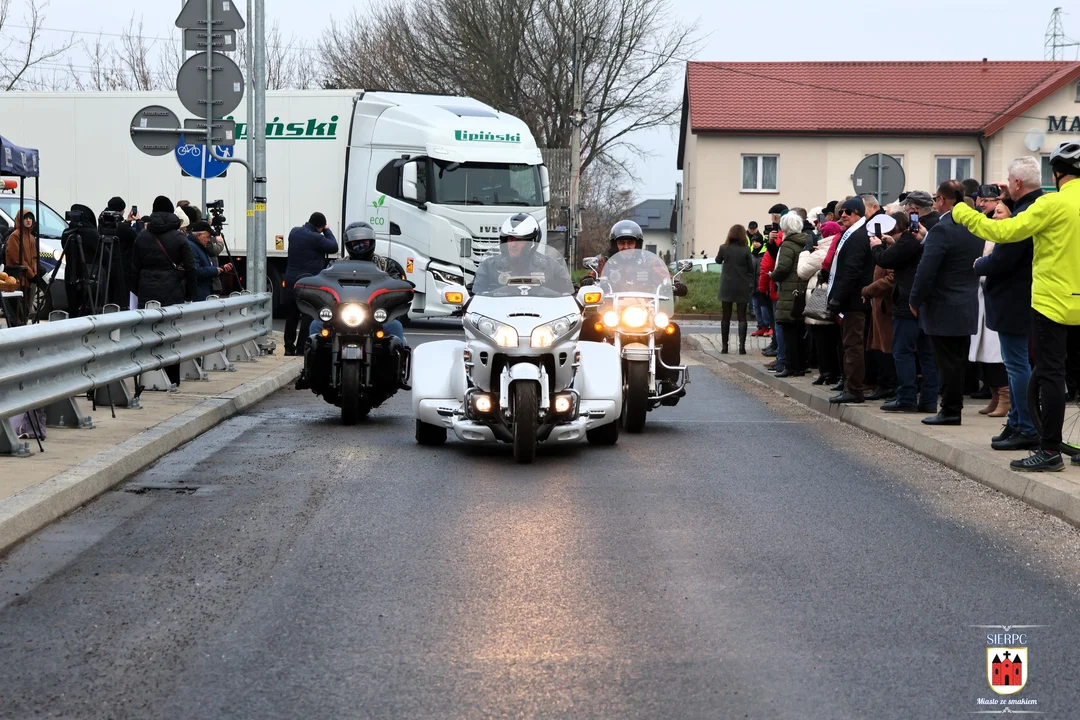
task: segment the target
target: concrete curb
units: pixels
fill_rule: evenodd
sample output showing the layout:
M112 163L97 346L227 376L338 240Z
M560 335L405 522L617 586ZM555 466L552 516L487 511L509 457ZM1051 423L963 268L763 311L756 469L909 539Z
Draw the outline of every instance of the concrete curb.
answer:
M722 359L716 356L715 349L703 344L698 337L689 336L690 344L717 362L737 370L794 400L816 411L852 425L921 454L989 487L1021 500L1032 506L1080 527L1080 498L1071 492L1071 483L1062 480L1053 473L1018 473L950 444L890 421L889 417L856 405L832 405L825 399L784 381L746 362Z
M222 394L213 397L131 438L96 455L58 475L0 502L0 554L5 552L20 541L88 502L156 461L165 455L294 381L300 374L302 362L298 360L286 364L262 376Z

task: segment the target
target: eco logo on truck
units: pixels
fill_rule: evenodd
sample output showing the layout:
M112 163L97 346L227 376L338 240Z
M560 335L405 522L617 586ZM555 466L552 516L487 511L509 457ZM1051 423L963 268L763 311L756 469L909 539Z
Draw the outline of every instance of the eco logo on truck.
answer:
M521 140L521 133L509 134L495 134L488 132L472 132L460 130L455 130L455 140L466 142L476 142L509 143L520 144Z
M372 204L375 209L376 215L370 217L369 221L372 226L385 226L385 219L381 217L381 210L385 202L386 196L385 194L376 199Z
M329 121L320 122L318 118L312 118L305 121L284 123L279 117L274 117L273 121L266 124L266 140L336 140L339 115L332 115ZM236 122L236 140L247 140L247 123ZM224 119L235 120L231 115Z

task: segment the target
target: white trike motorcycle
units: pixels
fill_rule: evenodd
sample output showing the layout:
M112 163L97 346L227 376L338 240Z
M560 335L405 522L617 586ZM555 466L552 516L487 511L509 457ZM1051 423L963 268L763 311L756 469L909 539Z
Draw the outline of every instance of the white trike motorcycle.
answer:
M447 305L463 307L464 342L453 340L420 344L413 352L413 407L416 419L416 441L424 446L444 444L449 429L463 443L510 442L517 462L532 463L538 443L558 445L587 439L591 444L612 445L618 441L618 421L622 407L622 382L619 357L614 347L601 343L579 341L583 308L600 304L604 292L597 287L584 287L576 294L564 261L549 247L536 244L524 251L528 256L497 255L486 259L477 272L473 296L462 286L447 286L442 293Z

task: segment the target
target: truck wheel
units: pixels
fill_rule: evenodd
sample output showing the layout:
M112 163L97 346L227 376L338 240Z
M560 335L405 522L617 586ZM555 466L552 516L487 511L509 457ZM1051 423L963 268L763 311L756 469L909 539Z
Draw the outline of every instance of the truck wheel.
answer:
M593 445L602 446L612 446L617 443L619 435L619 424L617 420L602 426L586 431L586 436L589 443Z
M446 442L447 436L447 431L445 427L430 424L417 419L416 422L415 437L418 444L426 446L437 446L442 445Z
M639 433L643 431L646 421L646 416L648 409L648 365L643 362L628 362L626 366L626 371L624 377L624 397L623 422L624 428L631 433Z
M361 416L367 414L361 412L360 386L360 363L356 361L349 361L344 363L342 367L341 394L341 403L342 423L347 426L355 425Z
M536 454L538 415L538 388L536 384L529 382L519 382L514 389L514 406L513 451L515 460L519 463L526 464L532 463Z

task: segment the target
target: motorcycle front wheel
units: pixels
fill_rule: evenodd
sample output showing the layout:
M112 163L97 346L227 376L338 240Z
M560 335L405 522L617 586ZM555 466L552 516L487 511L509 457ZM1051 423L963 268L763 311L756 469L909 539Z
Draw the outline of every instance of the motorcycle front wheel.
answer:
M536 440L538 421L539 389L534 383L520 382L514 387L514 408L513 451L515 460L519 463L528 464L533 462L536 452Z
M342 423L347 426L355 425L361 417L365 416L368 412L362 406L360 395L360 363L355 361L346 361L341 368L341 403Z
M643 362L628 362L625 369L624 380L625 386L623 416L623 426L630 433L641 433L645 426L648 407L648 365Z

